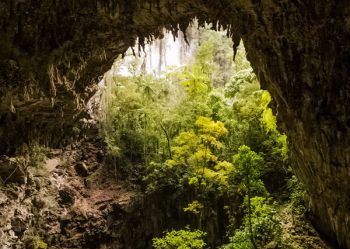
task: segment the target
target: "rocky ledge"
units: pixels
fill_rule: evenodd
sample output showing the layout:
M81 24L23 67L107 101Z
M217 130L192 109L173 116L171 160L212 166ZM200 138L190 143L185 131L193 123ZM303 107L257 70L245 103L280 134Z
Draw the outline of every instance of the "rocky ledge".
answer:
M102 162L103 151L99 147L97 141L83 139L80 141L72 144L61 150L49 150L49 156L40 168L31 168L27 171L17 168L0 192L0 238L2 249L13 248L43 249L48 248L102 248L119 236L115 229L109 229L113 225L123 223L121 218L125 212L129 212L135 192L127 190L123 182L104 177ZM15 158L3 158L1 167L16 162Z

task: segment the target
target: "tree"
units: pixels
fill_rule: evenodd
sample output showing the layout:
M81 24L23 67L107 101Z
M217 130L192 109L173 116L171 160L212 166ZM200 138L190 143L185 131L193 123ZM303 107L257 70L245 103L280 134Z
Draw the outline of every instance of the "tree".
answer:
M189 179L190 184L196 185L200 190L211 182L216 181L221 184L225 184L229 173L233 169L232 164L226 161L221 161L216 154L219 150L221 150L224 146L220 139L228 133L222 122L218 121L216 122L206 117L199 117L196 122L196 130L193 130L180 133L175 140L175 146L173 149L173 159L167 160L168 167L187 167L191 176Z
M209 92L211 88L211 84L210 80L207 75L202 72L199 66L200 65L195 64L191 67L186 67L180 76L181 84L186 90L189 95L190 98L199 98L204 96Z
M240 173L243 179L241 184L247 196L248 220L249 236L254 249L258 248L255 241L255 236L253 232L252 219L252 211L251 207L252 189L257 186L257 184L260 180L259 178L261 174L261 167L263 163L263 159L253 151L247 146L243 145L244 146L239 147L238 152L234 157L234 162L237 169L238 174Z
M169 193L169 198L180 198L181 209L196 216L190 222L198 222L198 228L205 228L204 215L224 213L224 208L232 220L231 231L236 230L242 217L236 215L240 208L245 214L243 221L244 227L235 234L235 248L256 248L261 246L259 234L263 232L258 224L261 217L271 217L255 211L258 206L265 210L269 210L255 198L262 197L268 204L269 190L273 194L275 190L282 187L274 182L284 182L285 168L288 164L286 136L280 134L277 129L276 118L268 106L272 97L265 91L261 90L258 80L245 57L244 47L240 47L234 63L232 61L232 41L224 42L223 33L203 32L195 60L188 65L158 78L145 75L137 75L127 78L116 77L109 105L107 124L110 129L105 139L111 152L125 156L117 162L130 161L130 171L138 172L144 184L146 194Z
M194 187L197 193L196 199L199 199L198 205L194 205L197 207L204 201L207 191L216 191L217 196L223 193L217 190L228 188L228 183L227 179L233 170L232 164L226 161L218 159L218 153L225 145L219 140L227 134L227 131L222 122L218 121L216 122L206 117L199 117L195 124L195 130L183 132L178 135L175 140L175 145L173 148L172 159L166 161L166 164L171 168L183 168L186 173L183 176L183 182L187 182ZM202 214L203 208L198 209L198 212L192 212L198 216L198 225L201 229ZM187 207L187 211L194 210L192 203Z
M251 216L245 215L244 220L244 226L240 229L235 231L234 236L230 238L230 243L222 248L225 249L249 249L258 247L259 248L264 248L268 244L275 245L274 249L278 247L275 246L281 244L281 227L279 218L275 206L270 204L271 200L264 197L252 197L251 200ZM254 241L255 245L252 242L250 238L251 230L253 230L253 232L256 236Z

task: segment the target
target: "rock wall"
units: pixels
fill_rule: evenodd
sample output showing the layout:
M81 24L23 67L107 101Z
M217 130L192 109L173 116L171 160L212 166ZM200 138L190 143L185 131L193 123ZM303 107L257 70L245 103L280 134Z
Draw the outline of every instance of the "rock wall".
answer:
M243 39L250 60L264 88L270 91L275 101L274 109L281 124L281 129L287 133L295 172L306 185L311 198L310 205L315 216L315 222L322 231L344 248L350 248L350 142L350 5L348 0L311 0L307 1L289 0L274 1L246 0L186 0L182 1L172 0L113 0L79 1L57 0L53 1L19 0L0 2L0 118L2 125L0 129L0 152L13 153L19 145L33 138L56 144L64 139L64 129L71 126L83 113L85 102L93 92L99 76L105 72L118 54L125 52L128 47L134 45L137 36L141 42L154 37L161 37L163 26L176 34L178 29L185 30L195 16L202 25L204 21L216 23L225 27L236 45Z
M347 73L350 69L350 33L349 4L345 2L336 4L331 1L316 1L302 4L286 1L279 6L262 5L256 12L263 16L261 25L258 29L249 31L244 35L244 39L249 58L263 86L271 92L275 101L275 108L282 130L287 133L294 170L298 177L305 185L311 198L310 205L313 212L315 224L322 233L337 242L341 248L350 248L350 240L350 144L350 78Z

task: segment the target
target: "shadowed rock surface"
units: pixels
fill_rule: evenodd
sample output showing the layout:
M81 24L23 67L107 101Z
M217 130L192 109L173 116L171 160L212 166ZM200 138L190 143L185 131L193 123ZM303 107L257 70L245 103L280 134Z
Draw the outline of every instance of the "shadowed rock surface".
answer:
M320 230L344 248L350 248L350 115L350 1L321 0L299 1L286 0L282 1L229 0L145 1L98 0L94 1L33 1L19 1L4 1L0 3L0 122L0 153L13 154L22 144L38 138L43 142L57 145L65 142L70 135L67 130L73 127L75 122L84 116L85 103L93 93L100 76L110 67L117 55L125 52L128 47L134 45L138 36L141 45L148 39L161 36L163 26L177 34L178 29L185 30L195 16L201 25L206 21L220 24L227 29L236 46L243 39L251 63L263 87L269 90L275 101L274 107L283 131L287 133L295 172L307 187L315 223Z

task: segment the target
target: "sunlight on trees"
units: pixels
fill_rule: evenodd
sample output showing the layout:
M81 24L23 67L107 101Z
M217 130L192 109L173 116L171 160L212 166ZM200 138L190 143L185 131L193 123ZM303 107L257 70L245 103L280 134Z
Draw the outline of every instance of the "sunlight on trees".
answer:
M181 211L197 221L190 226L196 229L193 233L188 229L169 232L162 238L153 239L153 248L203 248L205 244L203 238L207 228L204 223L209 212L219 212L218 208L226 211L225 217L230 220L230 224L225 224L229 241L223 248L261 248L270 243L281 245L281 229L275 203L282 188L287 190L287 182L291 176L288 157L287 137L277 131L277 119L268 105L272 100L268 92L260 89L258 80L245 56L244 47L239 47L235 62L232 61L233 54L231 41L227 40L223 34L202 29L200 43L192 63L156 78L152 76L140 74L131 77L111 76L105 78L106 85L103 100L103 123L101 129L111 157L122 169L132 171L134 178L143 183L145 194L160 193L165 190L177 197L183 198Z

